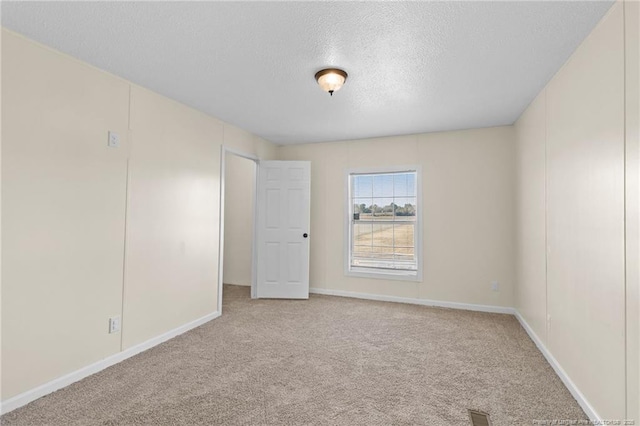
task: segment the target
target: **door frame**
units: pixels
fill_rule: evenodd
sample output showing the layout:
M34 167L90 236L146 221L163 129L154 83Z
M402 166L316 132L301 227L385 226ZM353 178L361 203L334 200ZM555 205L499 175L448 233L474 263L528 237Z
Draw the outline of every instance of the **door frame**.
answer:
M251 298L256 298L257 268L256 234L257 230L257 188L260 158L253 154L247 153L237 149L229 147L223 144L221 147L220 166L220 200L219 223L219 245L218 268L218 289L217 310L219 314L222 314L223 280L224 256L224 236L225 214L225 189L226 159L228 154L235 155L255 162L255 170L253 182L254 190L254 216L252 234L252 258L251 273L252 277L251 284Z

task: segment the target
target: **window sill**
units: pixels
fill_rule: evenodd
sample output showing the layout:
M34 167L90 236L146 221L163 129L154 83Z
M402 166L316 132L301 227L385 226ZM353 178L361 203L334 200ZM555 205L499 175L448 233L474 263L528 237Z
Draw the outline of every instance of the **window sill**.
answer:
M373 268L359 267L352 267L345 270L345 275L355 277L379 279L388 280L409 281L422 282L421 272L417 271L405 271L381 270Z

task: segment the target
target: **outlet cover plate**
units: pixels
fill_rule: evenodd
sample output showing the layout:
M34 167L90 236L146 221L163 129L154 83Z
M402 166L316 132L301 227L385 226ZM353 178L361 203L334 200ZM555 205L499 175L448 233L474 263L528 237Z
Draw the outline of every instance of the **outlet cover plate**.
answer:
M108 146L111 147L115 148L119 147L120 143L120 135L114 132L110 131L108 133Z
M121 320L120 316L117 316L109 318L109 334L115 333L120 331L121 327Z

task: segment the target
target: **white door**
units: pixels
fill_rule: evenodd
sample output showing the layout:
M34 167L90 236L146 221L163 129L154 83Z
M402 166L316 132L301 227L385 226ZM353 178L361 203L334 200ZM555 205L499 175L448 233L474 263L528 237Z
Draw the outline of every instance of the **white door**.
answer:
M309 294L309 258L310 190L310 161L260 161L258 170L257 207L257 298L307 299Z

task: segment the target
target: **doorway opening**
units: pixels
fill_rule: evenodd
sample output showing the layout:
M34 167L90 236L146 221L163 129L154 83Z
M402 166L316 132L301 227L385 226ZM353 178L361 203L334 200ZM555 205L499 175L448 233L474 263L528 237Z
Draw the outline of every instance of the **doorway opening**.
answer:
M256 198L258 157L223 146L221 154L221 189L220 212L220 247L218 289L218 312L222 313L223 284L246 286L251 286L251 296L255 298L256 266L256 252L254 248L255 240Z

